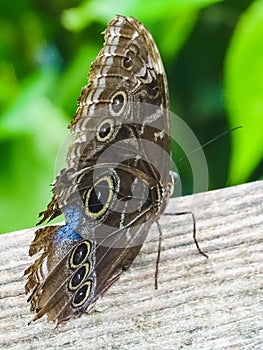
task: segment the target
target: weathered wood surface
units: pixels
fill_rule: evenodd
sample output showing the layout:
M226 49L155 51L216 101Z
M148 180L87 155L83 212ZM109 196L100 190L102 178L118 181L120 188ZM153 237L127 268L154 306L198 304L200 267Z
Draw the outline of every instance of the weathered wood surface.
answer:
M159 268L159 289L154 291L154 276L158 237L156 226L152 229L149 238L132 267L99 301L93 313L74 320L58 329L44 319L27 326L32 317L23 290L24 285L23 272L30 262L27 252L29 244L33 236L34 228L0 236L0 349L163 349L263 349L263 181L215 191L171 200L168 209L169 214L179 211L192 210L196 215L198 240L203 250L209 254L208 260L198 253L192 239L192 220L190 215L176 216L163 216L161 221L163 232L161 260Z

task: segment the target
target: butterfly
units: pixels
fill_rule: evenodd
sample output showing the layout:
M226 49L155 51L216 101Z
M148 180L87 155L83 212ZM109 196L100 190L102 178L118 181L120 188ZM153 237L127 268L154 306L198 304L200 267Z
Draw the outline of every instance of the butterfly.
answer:
M123 271L127 270L139 252L153 223L157 222L166 207L172 191L173 181L169 172L170 164L170 139L169 102L166 76L159 52L150 33L137 19L117 15L109 24L104 33L106 42L92 65L88 78L88 84L82 90L75 116L70 125L70 130L74 138L67 152L67 166L58 174L53 185L53 196L45 211L40 213L41 219L39 224L53 219L62 214L65 218L65 224L41 227L37 230L29 250L29 255L41 254L24 273L28 276L24 291L30 294L28 300L37 320L46 314L48 319L59 324L91 310L96 300L119 278Z

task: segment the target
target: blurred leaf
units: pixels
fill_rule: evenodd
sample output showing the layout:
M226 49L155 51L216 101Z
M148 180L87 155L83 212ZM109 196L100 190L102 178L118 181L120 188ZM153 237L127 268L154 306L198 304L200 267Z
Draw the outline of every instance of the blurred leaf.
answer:
M32 115L31 109L34 102L39 96L47 95L52 88L57 78L56 74L51 70L41 70L41 71L34 73L30 76L21 84L19 92L15 100L6 111L3 115L1 119L0 135L0 139L7 136L11 134L23 133L28 134L34 132L38 127L39 118L40 114Z
M263 155L262 139L263 139L263 68L263 47L262 43L263 33L263 1L260 0L253 3L241 18L237 26L228 50L226 65L225 81L226 85L226 98L229 115L229 119L230 127L242 125L243 129L232 133L233 144L231 158L229 181L230 185L245 182L258 164Z
M105 24L109 21L117 14L129 16L133 16L144 22L151 20L157 20L161 18L174 18L180 14L182 16L189 12L198 10L206 6L222 1L222 0L174 0L169 0L157 1L147 0L143 1L139 0L131 0L127 1L119 0L91 0L83 2L79 7L65 10L62 16L62 23L68 30L77 31L82 29L93 21L98 20Z
M156 27L151 28L151 31L154 37L158 38L158 47L161 51L162 55L168 59L173 59L184 43L190 34L198 18L198 11L189 11L182 16L181 14L175 17L176 18L167 19L160 24Z
M75 110L77 105L77 99L80 94L81 87L86 86L87 82L88 73L90 69L91 62L95 60L97 54L100 48L100 47L89 42L89 45L84 45L80 47L79 51L74 54L74 59L67 68L66 72L63 75L58 82L57 87L57 93L53 96L53 100L62 107L65 108L67 107L70 100L72 100L71 103L73 110ZM75 99L72 99L72 96L75 96Z
M57 77L52 71L41 71L34 74L22 84L20 92L14 102L1 118L0 139L0 146L5 145L5 153L1 153L1 164L5 164L5 172L1 172L0 209L1 214L5 221L1 223L0 231L7 231L22 228L26 226L33 226L36 221L38 212L45 208L50 196L47 184L52 182L54 178L54 168L56 156L61 141L67 132L65 118L64 114L59 110L53 106L48 96L53 87Z
M10 63L4 62L0 62L0 74L1 78L0 83L0 103L1 109L5 108L11 103L13 99L16 95L18 89L18 85L14 72L13 67Z

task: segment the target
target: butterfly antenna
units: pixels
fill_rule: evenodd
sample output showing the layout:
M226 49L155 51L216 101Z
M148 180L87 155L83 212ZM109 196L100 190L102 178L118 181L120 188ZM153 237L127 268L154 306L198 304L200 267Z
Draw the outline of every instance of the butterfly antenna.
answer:
M232 132L238 129L242 128L242 126L238 126L236 127L235 127L230 130L228 130L222 133L208 141L186 155L178 160L178 163L186 158L187 158L191 155L195 153L217 140L223 136Z

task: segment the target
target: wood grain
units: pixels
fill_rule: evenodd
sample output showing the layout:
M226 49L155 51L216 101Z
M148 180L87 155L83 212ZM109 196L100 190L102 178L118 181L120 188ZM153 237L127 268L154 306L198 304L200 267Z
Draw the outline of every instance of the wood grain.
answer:
M209 256L208 260L198 253L192 239L193 227L191 215L164 215L161 220L163 235L161 258L159 269L159 290L154 290L154 276L158 242L157 227L152 228L148 240L130 270L123 274L120 280L98 301L95 311L72 321L58 329L44 319L27 326L32 317L24 293L24 284L23 271L31 261L27 254L29 244L33 237L34 228L11 233L0 236L0 349L7 349L143 349L263 349L263 181L238 186L175 199L171 200L167 212L171 214L183 211L194 211L197 223L197 233L200 246Z

